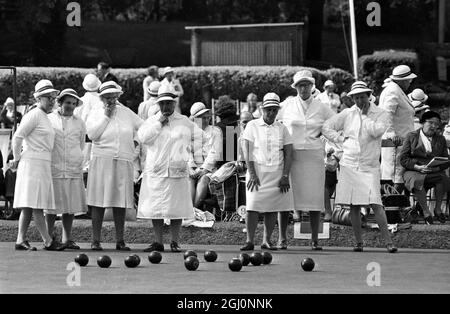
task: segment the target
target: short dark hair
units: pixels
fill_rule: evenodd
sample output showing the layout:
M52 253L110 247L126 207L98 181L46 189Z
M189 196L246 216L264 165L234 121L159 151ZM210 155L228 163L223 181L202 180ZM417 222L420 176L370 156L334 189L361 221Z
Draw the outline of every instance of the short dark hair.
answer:
M110 69L111 67L109 63L103 62L99 62L98 65L101 69Z
M58 104L58 105L62 105L67 97L72 97L76 99L76 98L70 95L65 95L61 97L56 100ZM77 106L78 104L79 106L80 102L77 98Z
M147 69L148 75L155 77L158 77L159 75L158 67L154 65L151 66Z
M421 124L425 123L426 120L434 118L438 118L440 121L442 120L441 117L438 112L432 111L428 111L426 112L425 112L421 115L419 123L420 122Z

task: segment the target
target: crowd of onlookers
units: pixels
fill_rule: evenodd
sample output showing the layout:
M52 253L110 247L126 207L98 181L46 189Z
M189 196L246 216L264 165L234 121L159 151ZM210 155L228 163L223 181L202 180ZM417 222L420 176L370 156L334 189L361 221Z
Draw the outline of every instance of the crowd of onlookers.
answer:
M143 84L144 98L136 114L118 101L124 91L106 63L99 63L96 74L87 74L82 83L85 94L81 97L72 87L58 91L49 80L43 79L35 85L34 95L36 102L23 117L15 112L11 98L6 101L0 117L4 127L12 127L15 118L18 127L12 139L10 168L17 171L14 206L21 209L16 250L35 250L27 240L26 234L32 216L48 250L79 249L70 236L74 215L90 211L92 222L92 250L101 250L101 229L106 207L112 209L116 232L116 250L130 250L124 240L126 210L137 206L137 218L152 220L156 239L145 251L163 250L162 237L164 220L170 220L171 251L179 252L179 230L184 219L192 219L195 209L207 209L207 199L215 196L211 184L217 183L222 170L232 165L235 173L245 179L245 192L247 240L242 250L254 250L254 237L259 215L264 215L264 230L263 249L286 249L289 213L308 212L311 228L311 249L320 250L318 235L320 220L332 221L332 202L348 206L356 240L355 252L364 250L361 232L361 208L371 208L389 252L397 252L389 234L381 193L381 182L391 184L399 194L413 195L423 214L425 223L446 222L445 198L450 188L448 150L450 139L450 123L446 125L438 113L430 110L426 103L428 97L420 88L408 92L415 75L406 64L396 67L386 81L378 98L364 81L356 81L348 92L336 95L334 81L326 80L321 93L310 70L296 72L291 87L298 93L283 100L275 93L267 93L260 101L256 94L250 93L242 107L226 95L219 98L213 111L200 101L191 105L189 118L181 114L179 104L184 92L173 68L150 67ZM53 235L56 216L62 214L63 232L61 244ZM272 243L271 237L277 221L280 231L277 245ZM430 209L427 195L433 189L434 207ZM134 197L138 188L139 198Z

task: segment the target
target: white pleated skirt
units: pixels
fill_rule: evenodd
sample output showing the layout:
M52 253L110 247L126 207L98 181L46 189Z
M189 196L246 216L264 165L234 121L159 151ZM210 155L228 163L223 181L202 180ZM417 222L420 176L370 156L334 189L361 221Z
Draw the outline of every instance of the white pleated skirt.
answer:
M324 159L325 151L321 149L319 150L294 150L294 155L291 170L291 177L295 211L298 210L306 212L313 211L324 211L324 196L325 174L325 168Z
M108 207L127 208L133 208L134 204L133 191L134 191L133 178L134 173L133 164L131 161L120 160L109 158L105 158L94 156L90 162L87 186L87 204L91 206L106 208Z
M55 199L56 210L46 210L45 212L49 214L59 215L64 214L78 214L87 212L86 195L83 179L81 178L53 178L53 182Z
M194 219L194 211L190 191L188 177L175 178L151 177L145 174L144 174L141 185L138 208L137 218L144 219Z
M271 171L262 171L260 167L255 163L255 170L259 179L260 183L258 190L254 189L250 191L246 188L246 211L254 211L263 213L270 212L292 211L294 208L294 203L293 199L292 188L286 193L281 193L279 186L279 182L282 176L282 169ZM250 177L249 173L247 171L246 178L246 185Z
M366 171L361 171L356 169L341 165L338 177L338 183L336 189L336 193L335 204L354 205L362 205L377 204L382 205L381 197L380 170Z
M21 159L18 166L16 180L14 196L14 201L13 208L52 209L56 209L54 196L54 192L51 171L51 161L40 160L36 159Z

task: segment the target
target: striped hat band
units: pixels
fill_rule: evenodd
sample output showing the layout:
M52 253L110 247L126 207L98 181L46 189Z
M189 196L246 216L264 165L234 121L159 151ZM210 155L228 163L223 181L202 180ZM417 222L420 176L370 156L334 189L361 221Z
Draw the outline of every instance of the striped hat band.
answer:
M44 86L36 91L34 92L37 93L41 93L46 90L53 90L54 88L53 86L47 85L45 86Z
M172 93L161 93L163 94L159 94L158 97L159 98L168 97L175 98L178 96Z
M100 87L99 92L101 93L109 89L113 89L116 90L119 88L114 84L109 84L107 85L102 85L104 86Z
M394 77L403 78L408 76L412 74L412 72L410 71L400 74L397 74L393 75Z

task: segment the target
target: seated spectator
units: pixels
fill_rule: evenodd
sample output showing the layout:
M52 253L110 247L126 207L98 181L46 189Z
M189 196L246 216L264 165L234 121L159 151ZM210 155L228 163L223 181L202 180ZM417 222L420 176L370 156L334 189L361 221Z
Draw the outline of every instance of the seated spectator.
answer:
M245 172L246 168L245 163L245 159L243 153L243 139L242 135L248 123L249 122L254 119L254 117L251 113L247 111L242 111L240 117L240 128L239 133L240 135L238 141L238 154L237 163L238 173L240 173Z
M210 180L210 176L217 168L217 163L221 160L223 147L222 142L223 139L221 129L215 126L210 125L211 119L212 118L210 110L201 102L197 102L192 105L190 112L192 120L204 131L204 135L205 137L202 142L197 143L193 142L193 155L189 161L190 175L190 189L194 207L202 210L204 201L208 193L208 187Z
M441 206L443 197L450 185L450 181L444 170L450 166L449 162L435 167L428 167L427 164L435 157L449 157L445 139L442 135L439 135L438 130L441 124L441 118L439 114L432 111L428 111L423 114L420 120L422 127L421 129L411 132L407 136L400 155L400 160L401 164L406 170L403 176L405 182L405 186L409 191L413 192L423 211L426 225L433 224L433 219L427 203L427 190L433 187L435 188L435 204L434 215L441 223L445 223L445 216L441 211Z
M149 92L149 87L151 83L155 81L159 81L159 71L158 67L153 65L148 68L148 74L146 78L144 79L143 84L143 92L144 96L143 100L144 102L150 99L151 96Z
M12 98L8 97L0 114L0 121L2 128L12 129L14 126L14 120L16 119L17 124L19 124L22 118L22 114L16 110L15 112L14 109L14 101Z
M447 144L447 146L450 150L450 120L447 125L444 128L443 136L445 137Z
M118 84L119 82L116 76L114 76L111 72L110 74L111 68L111 67L108 63L104 62L100 62L97 66L97 75L101 82L103 83L109 81L113 81L117 83Z
M235 101L231 99L228 95L224 95L219 97L219 98L215 105L215 114L220 118L220 122L215 125L220 128L222 132L223 138L223 146L221 160L218 164L218 167L222 166L225 162L233 161L233 162L237 160L237 135L235 129L238 125L239 118L236 114L237 109Z
M335 86L334 81L328 80L324 83L324 92L320 93L317 97L322 103L326 104L336 113L337 113L341 103L340 102L340 97L335 92L334 94Z
M260 104L258 104L257 94L251 93L247 95L247 105L245 109L242 111L247 111L251 113L255 119L259 118L261 117L261 113Z
M414 125L415 130L419 130L422 126L420 123L420 118L423 113L430 110L430 108L426 103L428 96L426 95L422 89L417 89L413 90L409 95L408 93L408 98L413 106L415 110Z
M324 203L325 211L324 222L331 222L332 218L332 210L331 199L335 191L338 180L337 177L337 172L339 165L339 161L342 156L342 146L327 140L323 135L321 138L325 143L325 147L326 157L324 158L325 164L325 188Z

